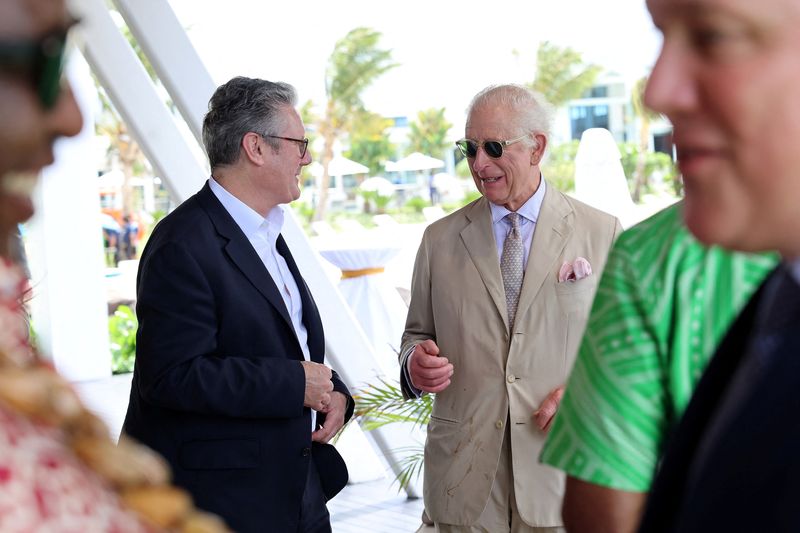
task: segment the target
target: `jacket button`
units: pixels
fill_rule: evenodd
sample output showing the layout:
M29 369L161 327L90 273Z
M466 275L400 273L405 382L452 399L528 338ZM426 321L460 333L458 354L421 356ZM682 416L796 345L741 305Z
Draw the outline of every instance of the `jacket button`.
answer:
M503 422L502 420L498 420L495 425L496 425L497 428L500 429L503 427Z
M307 448L303 448L302 452L302 456L304 457L308 457L311 453L311 449L306 447Z
M516 379L516 377L512 374L510 374L507 378L508 383L514 383Z

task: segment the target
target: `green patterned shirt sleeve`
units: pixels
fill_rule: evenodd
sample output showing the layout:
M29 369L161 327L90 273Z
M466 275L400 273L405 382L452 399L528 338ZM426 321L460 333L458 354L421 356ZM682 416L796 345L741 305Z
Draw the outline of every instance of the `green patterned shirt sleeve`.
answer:
M682 225L679 204L661 212L622 234L612 251L601 280L584 337L560 407L541 457L542 461L565 471L571 476L600 485L623 490L643 492L649 489L666 433L685 407L693 389L716 345L733 317L776 262L774 257L736 255L700 245Z

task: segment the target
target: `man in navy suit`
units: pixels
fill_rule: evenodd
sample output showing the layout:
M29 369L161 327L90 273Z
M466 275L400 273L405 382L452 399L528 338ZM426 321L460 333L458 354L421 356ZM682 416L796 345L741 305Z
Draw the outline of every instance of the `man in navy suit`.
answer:
M703 242L743 251L779 250L784 260L753 298L726 335L701 380L677 430L671 438L648 501L641 531L800 531L800 416L800 218L800 54L800 0L647 0L654 22L664 35L663 48L649 80L645 100L650 107L668 116L674 127L674 139L685 186L684 216L690 230Z
M352 414L353 400L339 376L323 363L325 349L323 328L315 303L280 232L285 217L281 205L299 198L298 175L311 161L302 120L295 109L296 93L289 84L237 77L216 89L203 124L203 136L212 174L205 186L157 225L143 252L138 278L137 313L139 321L136 364L124 432L161 452L171 464L176 482L190 491L198 506L221 515L238 532L305 532L331 531L326 501L345 485L348 475L342 459L328 443Z

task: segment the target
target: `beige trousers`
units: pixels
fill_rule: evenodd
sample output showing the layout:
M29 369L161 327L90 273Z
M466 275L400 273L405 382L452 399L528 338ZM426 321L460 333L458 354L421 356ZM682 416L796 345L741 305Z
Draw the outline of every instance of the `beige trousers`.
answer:
M435 528L436 533L565 533L565 527L532 527L525 523L519 515L514 488L511 455L509 424L507 424L497 471L487 505L481 515L477 524L470 526L464 526L436 523ZM424 527L417 531L433 531L433 527Z

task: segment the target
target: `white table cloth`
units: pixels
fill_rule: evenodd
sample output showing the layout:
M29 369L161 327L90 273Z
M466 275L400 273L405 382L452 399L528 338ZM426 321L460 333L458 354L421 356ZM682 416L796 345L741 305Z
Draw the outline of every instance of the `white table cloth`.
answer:
M404 328L407 311L407 307L395 287L390 284L382 269L401 251L401 247L389 242L362 242L339 243L335 246L320 249L319 253L344 273L338 286L374 348L381 368L385 375L396 378L398 373L397 353Z

